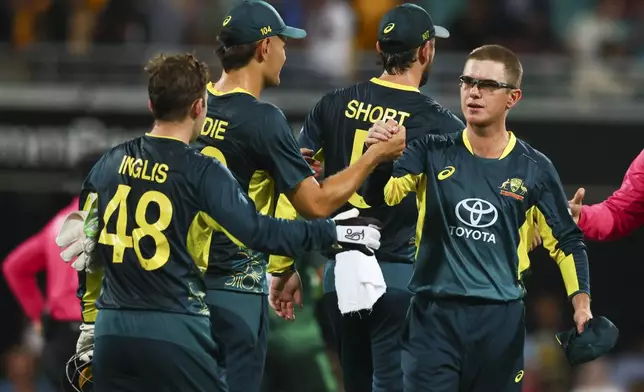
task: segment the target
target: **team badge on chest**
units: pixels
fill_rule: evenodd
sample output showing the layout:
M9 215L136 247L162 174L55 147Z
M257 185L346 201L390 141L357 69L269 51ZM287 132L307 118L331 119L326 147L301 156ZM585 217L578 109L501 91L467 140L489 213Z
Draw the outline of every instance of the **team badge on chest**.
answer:
M511 178L503 182L499 188L501 189L500 194L506 196L508 196L521 201L523 200L525 195L527 192L527 188L524 183L522 179L516 178Z

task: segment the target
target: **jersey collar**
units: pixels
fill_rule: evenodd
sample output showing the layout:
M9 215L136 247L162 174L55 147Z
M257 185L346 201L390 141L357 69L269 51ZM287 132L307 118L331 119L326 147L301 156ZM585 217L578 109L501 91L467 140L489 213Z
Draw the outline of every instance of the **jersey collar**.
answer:
M406 91L416 92L420 92L419 89L414 87L391 82L380 79L376 77L373 77L370 81L375 84L385 87L395 89Z
M510 131L508 131L510 138L506 146L501 155L498 159L500 160L508 156L514 148L516 144L516 138L514 134ZM463 142L465 146L472 155L474 155L473 149L467 135L467 131L466 129L462 131L462 136Z
M246 90L240 87L235 88L229 91L225 92L215 89L213 82L209 82L207 86L207 91L216 96L221 96L229 94L238 93L242 93L250 95L254 97L255 98L253 94Z
M177 141L183 144L185 144L185 142L178 138L173 137L169 136L164 136L160 135L152 134L148 132L145 135L152 138L165 139Z

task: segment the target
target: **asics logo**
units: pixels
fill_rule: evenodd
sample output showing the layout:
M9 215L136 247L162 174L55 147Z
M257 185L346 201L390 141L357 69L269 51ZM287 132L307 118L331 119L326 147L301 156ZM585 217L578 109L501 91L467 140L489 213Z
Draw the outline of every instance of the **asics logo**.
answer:
M351 228L347 229L345 235L345 239L353 241L360 241L364 240L365 236L364 230L358 231L353 231Z
M438 173L437 178L440 181L444 180L448 178L453 175L456 169L454 166L447 166L447 167Z
M488 201L476 198L469 198L463 200L458 203L455 209L455 214L459 221L468 226L475 228L483 228L491 226L498 220L498 209Z
M524 371L522 370L520 370L517 374L515 378L515 383L520 383L524 376Z

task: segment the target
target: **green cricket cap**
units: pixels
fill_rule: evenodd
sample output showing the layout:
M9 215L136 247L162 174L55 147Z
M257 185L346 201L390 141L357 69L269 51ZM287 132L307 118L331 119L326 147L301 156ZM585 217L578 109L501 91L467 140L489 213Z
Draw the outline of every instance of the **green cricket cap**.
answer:
M248 0L241 3L230 10L223 21L221 30L218 38L220 42L226 46L240 45L259 41L265 38L273 36L282 36L294 39L302 39L306 37L306 31L298 28L287 26L282 18L273 6L264 1L254 0Z

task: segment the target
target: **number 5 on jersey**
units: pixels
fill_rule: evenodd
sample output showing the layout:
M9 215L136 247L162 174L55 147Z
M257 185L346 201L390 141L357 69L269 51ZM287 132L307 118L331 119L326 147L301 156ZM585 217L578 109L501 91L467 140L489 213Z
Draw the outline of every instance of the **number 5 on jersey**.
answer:
M162 232L170 225L173 214L173 207L169 198L163 193L156 191L146 191L137 202L135 210L135 220L136 226L129 237L127 233L128 209L127 199L132 187L120 184L115 194L106 207L103 219L104 227L99 236L99 243L113 247L113 263L123 263L124 251L128 248L133 248L141 265L145 270L150 271L160 268L169 260L170 252L170 247L167 238ZM145 258L141 251L140 242L145 236L149 236L154 240L155 246L154 254L149 258ZM148 222L146 216L147 209L151 203L156 203L159 209L159 219L155 222ZM113 214L118 210L115 233L107 233L107 225Z
M368 135L368 131L360 129L356 129L352 148L352 152L350 160L350 165L352 165L361 158L363 154L364 144ZM358 208L365 209L370 207L365 201L363 197L357 193L355 193L350 197L349 202L350 204Z

